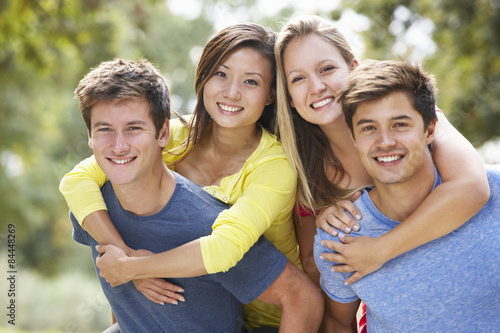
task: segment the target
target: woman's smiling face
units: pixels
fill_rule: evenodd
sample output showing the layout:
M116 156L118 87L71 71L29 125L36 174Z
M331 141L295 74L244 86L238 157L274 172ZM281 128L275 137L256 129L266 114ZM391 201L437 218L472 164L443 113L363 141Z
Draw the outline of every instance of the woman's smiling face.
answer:
M359 64L355 59L351 64L347 64L337 47L315 34L311 34L304 37L295 37L290 41L285 50L283 57L284 70L288 91L291 97L290 103L305 120L311 123L319 125L325 125L333 122L343 115L341 107L337 102L337 94L344 86L349 72Z
M239 128L243 126L255 126L255 124L262 114L265 106L273 101L272 80L271 65L268 59L258 51L250 47L241 47L231 52L222 62L217 69L214 74L207 82L204 88L203 100L206 110L218 126L232 128Z

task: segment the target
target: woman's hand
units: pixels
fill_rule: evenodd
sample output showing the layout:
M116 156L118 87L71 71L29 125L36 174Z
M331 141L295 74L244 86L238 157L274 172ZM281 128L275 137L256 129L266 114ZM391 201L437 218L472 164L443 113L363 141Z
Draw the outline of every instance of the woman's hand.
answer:
M338 232L335 228L342 231L349 234L352 230L359 231L361 226L356 222L362 219L361 214L352 202L356 200L361 194L360 190L348 200L342 200L333 205L326 208L321 211L316 218L316 225L328 233L337 236ZM350 217L345 211L349 211ZM357 220L354 220L351 216L353 216Z
M159 278L149 278L145 279L132 280L132 281L136 287L136 289L143 293L146 298L155 303L163 305L167 303L178 305L178 301L184 302L185 300L183 296L176 292L183 292L183 289L166 281L166 280Z
M335 272L343 272L341 273L356 272L345 281L348 285L357 281L363 277L379 269L387 261L384 249L384 244L381 244L380 238L374 238L367 236L350 237L339 232L339 239L343 242L331 241L322 241L323 245L333 250L338 253L322 253L321 258L340 264L332 267Z
M100 276L104 278L113 287L115 287L131 281L131 276L127 275L123 264L129 257L141 257L155 254L146 250L131 250L130 256L123 250L113 245L100 245L95 248L101 253L96 260L96 265L100 271ZM148 278L142 279L132 280L137 289L147 298L153 302L163 305L165 303L176 304L180 301L185 302L184 296L176 293L185 291L178 286L172 284L161 278Z

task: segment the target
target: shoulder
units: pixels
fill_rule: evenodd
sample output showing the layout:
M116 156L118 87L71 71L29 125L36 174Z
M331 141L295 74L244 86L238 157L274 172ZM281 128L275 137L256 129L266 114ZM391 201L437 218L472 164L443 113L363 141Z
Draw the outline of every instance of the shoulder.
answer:
M290 181L296 178L296 174L288 161L284 152L281 144L274 135L263 129L261 141L257 149L247 161L247 167L248 171L260 170L265 173L274 172L279 179L289 178Z
M217 211L220 211L228 208L227 205L217 199L208 193L199 186L177 173L172 171L176 179L176 189L174 193L176 200L182 200L190 205L196 209L207 209L207 207L211 208Z

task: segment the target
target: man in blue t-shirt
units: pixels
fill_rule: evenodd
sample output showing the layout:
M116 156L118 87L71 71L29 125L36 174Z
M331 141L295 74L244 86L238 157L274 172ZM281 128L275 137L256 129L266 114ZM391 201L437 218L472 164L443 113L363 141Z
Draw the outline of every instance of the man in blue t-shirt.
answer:
M388 262L379 269L350 285L344 283L351 274L332 271L330 262L319 257L324 253L333 251L323 246L322 241L339 240L320 229L315 237L314 254L316 263L321 275L321 286L330 299L326 308L332 330L348 333L361 299L366 304L368 332L494 332L500 327L500 317L495 313L500 303L500 266L497 261L500 253L500 166L486 167L491 193L489 201L477 214L462 226L449 234L401 255ZM375 186L367 189L354 204L363 216L361 231L353 232L354 236L377 237L390 231L409 216L441 181L433 162L430 150L435 128L435 95L432 79L417 67L402 61L370 62L356 69L350 76L347 84L339 99L364 167L373 178Z
M198 186L167 168L162 159L162 150L169 138L169 121L170 111L168 89L163 78L147 60L131 61L117 60L103 63L88 74L80 83L75 93L79 100L79 106L89 131L89 144L100 167L109 179L101 190L115 228L130 248L157 253L168 251L211 233L213 223L219 213L227 207ZM314 331L319 325L323 311L308 308L303 309L301 304L315 298L316 289L309 279L266 239L262 236L235 266L226 272L187 278L168 279L169 283L182 288L183 300L177 304L160 304L150 301L135 286L133 282L111 284L99 275L100 282L122 332L237 332L243 329L244 323L242 303L247 303L258 298L281 306L283 310L282 325L290 329L309 326ZM120 253L121 249L112 245L100 245L90 231L85 231L72 215L74 240L91 247L94 262L108 258L111 253ZM310 310L320 314L309 316ZM319 306L323 302L318 292ZM308 282L312 289L308 291Z

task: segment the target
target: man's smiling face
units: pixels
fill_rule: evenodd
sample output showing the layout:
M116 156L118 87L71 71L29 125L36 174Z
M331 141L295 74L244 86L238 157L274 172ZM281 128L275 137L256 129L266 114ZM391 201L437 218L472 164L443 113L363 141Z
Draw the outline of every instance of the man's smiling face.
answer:
M383 184L395 184L404 182L411 177L418 177L423 164L431 157L428 146L433 140L435 122L431 123L427 129L424 128L423 120L421 114L414 109L406 93L402 92L393 92L376 101L359 104L353 117L353 131L355 143L364 166L367 171L373 178L376 183Z

